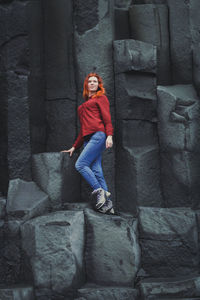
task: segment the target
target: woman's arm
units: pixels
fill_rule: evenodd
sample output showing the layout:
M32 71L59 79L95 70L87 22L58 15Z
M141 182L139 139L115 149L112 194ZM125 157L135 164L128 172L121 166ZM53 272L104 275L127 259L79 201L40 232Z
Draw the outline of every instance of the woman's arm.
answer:
M70 156L71 157L74 151L80 147L81 147L84 141L83 137L82 139L81 128L78 136L75 142L71 148L70 149L61 151L62 152L69 152Z
M113 128L111 119L110 110L110 105L108 99L105 95L102 96L98 98L97 104L100 110L101 114L105 127L106 135L109 136L113 136L114 129Z
M81 130L80 128L79 134L75 142L72 147L74 147L76 149L80 148L83 144L84 140L82 136Z

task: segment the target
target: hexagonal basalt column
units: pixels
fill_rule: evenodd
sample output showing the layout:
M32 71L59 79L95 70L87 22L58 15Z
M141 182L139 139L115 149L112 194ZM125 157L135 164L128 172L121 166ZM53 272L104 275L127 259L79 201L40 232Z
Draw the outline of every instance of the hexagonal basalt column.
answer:
M84 216L82 211L60 211L36 218L26 222L21 226L22 242L23 248L30 260L32 270L35 284L38 295L43 293L47 295L49 294L55 297L59 295L65 295L70 291L79 286L83 283L84 273L83 259L84 241Z
M177 206L199 207L200 187L199 189L200 175L200 107L198 97L192 85L176 85L174 86L158 86L158 128L161 159L161 175L164 198L165 198L166 206L170 207Z
M167 5L153 4L146 5L134 5L130 7L129 12L129 18L131 30L131 38L155 45L158 51L157 56L158 61L157 68L157 79L159 84L170 84L171 82L170 58L169 35L168 13L168 9Z
M50 201L50 205L51 209L61 209L63 204L67 202L80 202L80 177L78 173L75 169L75 158L77 157L76 153L71 159L68 153L41 153L33 155L33 161L32 165L33 177L38 186L49 195Z
M141 249L141 267L145 277L162 278L169 277L175 277L188 276L188 274L198 274L199 265L198 242L198 231L195 213L191 210L186 208L160 208L140 207L139 212L139 234Z
M137 220L130 215L113 216L100 214L89 209L85 210L87 236L86 234L86 243L85 254L87 278L88 282L108 286L125 286L134 287L134 282L140 262L140 248L138 243L137 230Z

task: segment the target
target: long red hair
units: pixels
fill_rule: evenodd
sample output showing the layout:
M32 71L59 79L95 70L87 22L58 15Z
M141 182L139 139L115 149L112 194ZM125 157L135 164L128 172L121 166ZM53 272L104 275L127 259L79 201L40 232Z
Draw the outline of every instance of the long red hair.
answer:
M89 97L88 84L88 80L89 78L94 76L95 77L98 79L98 87L97 91L92 97L92 98L95 97L101 96L105 94L106 92L105 93L105 88L103 86L103 81L101 77L96 73L90 72L92 73L89 73L86 77L84 81L83 90L83 97L86 101Z

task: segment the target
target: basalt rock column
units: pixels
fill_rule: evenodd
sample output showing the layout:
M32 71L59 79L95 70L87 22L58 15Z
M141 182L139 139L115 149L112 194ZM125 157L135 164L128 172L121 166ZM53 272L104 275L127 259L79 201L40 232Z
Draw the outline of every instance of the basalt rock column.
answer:
M185 206L192 207L199 207L200 187L199 188L200 176L200 127L199 123L200 117L200 111L199 100L194 88L192 85L177 85L173 86L158 86L158 128L160 145L161 161L161 174L163 190L165 201L167 207Z
M129 12L129 16L131 32L131 38L145 42L150 43L157 46L157 57L158 61L157 66L157 80L159 84L170 84L171 80L170 67L169 39L168 12L168 7L165 5L158 5L150 4L148 5L134 5L130 7Z
M199 31L200 25L200 21L198 11L199 13L200 7L200 2L197 0L190 0L189 4L190 10L190 28L192 43L193 66L193 78L195 87L197 90L199 97L200 95L200 55L199 57L200 49L200 29Z
M73 44L73 22L72 18L73 14L72 0L61 0L57 1L51 0L43 0L44 22L44 51L45 73L45 88L47 128L47 138L46 151L58 151L70 148L75 137L76 131L76 91L74 75Z
M44 152L46 148L46 133L45 98L45 90L44 61L44 43L43 39L44 29L43 14L42 1L38 0L29 1L28 7L29 9L28 13L29 21L29 42L30 64L29 89L30 116L30 125L31 147L32 153Z
M87 74L93 71L97 72L103 79L107 93L108 98L111 105L111 111L113 126L114 124L114 77L113 70L112 47L112 42L114 38L114 1L96 0L91 0L87 1L83 0L76 0L74 3L74 24L75 46L76 73L76 77L78 88L78 105L84 101L82 97L83 85L84 79ZM112 193L114 201L114 194L115 190L114 185L114 176L115 172L114 167L114 151L109 149L104 152L103 159L103 163L104 173L109 189ZM86 200L88 200L88 193L86 190L86 186L84 181L82 197Z
M192 61L191 40L190 25L189 10L189 6L190 0L184 0L186 1L178 0L133 0L133 4L144 4L148 5L150 4L154 4L158 7L158 4L167 4L169 11L169 24L170 46L170 51L172 74L172 84L187 84L192 82ZM195 3L194 5L197 13L198 9L197 3Z
M132 40L121 40L114 42L115 75L116 89L117 144L118 146L116 156L117 154L116 180L117 186L116 190L117 194L117 202L120 210L127 211L136 212L136 205L151 206L161 206L163 205L160 187L160 178L159 153L156 118L156 107L157 103L156 94L156 79L155 75L156 69L156 46L138 41Z
M31 179L30 162L31 153L30 142L29 113L29 87L30 59L28 50L29 48L29 37L28 2L16 1L3 6L0 8L1 18L1 33L0 37L1 53L0 69L4 72L1 75L2 80L1 85L1 94L3 101L3 106L2 110L7 114L3 117L3 121L8 123L3 125L3 139L2 154L6 161L6 150L7 150L7 155L8 171L10 179L18 177L29 180ZM6 175L6 168L4 162L3 168ZM6 148L4 143L7 138L7 149ZM7 136L5 139L5 133Z
M67 293L71 290L71 292L82 284L84 279L84 266L83 261L84 239L84 216L82 211L60 211L54 213L48 214L44 216L38 217L26 222L21 226L22 244L24 250L30 259L30 263L34 278L34 285L36 288L36 300L51 299L74 299L74 297L70 297Z

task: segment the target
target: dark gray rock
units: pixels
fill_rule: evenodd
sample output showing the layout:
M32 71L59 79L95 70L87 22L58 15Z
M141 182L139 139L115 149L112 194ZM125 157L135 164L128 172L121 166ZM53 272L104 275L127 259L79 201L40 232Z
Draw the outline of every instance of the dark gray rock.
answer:
M167 0L133 0L133 4L166 4L167 2Z
M127 216L113 216L100 214L86 208L85 213L87 227L86 246L86 250L85 254L87 278L88 282L104 285L112 285L117 286L121 285L134 287L134 281L140 261L140 250L137 238L137 222L131 215Z
M34 279L34 284L38 290L46 289L50 293L56 293L62 296L69 290L75 288L83 283L84 268L83 263L84 237L84 216L82 211L60 211L36 218L26 222L21 226L22 242L22 246L30 260Z
M81 202L77 203L64 203L63 205L63 209L66 210L71 210L80 211L80 210L82 211L87 208L92 208L90 204L91 203L84 203Z
M200 193L199 184L200 165L199 161L200 155L199 147L200 143L200 127L199 123L200 117L200 109L198 97L192 85L177 85L173 86L158 87L158 129L161 157L161 171L163 191L167 207L168 206L185 206L194 207L198 206ZM170 163L171 168L168 167Z
M156 92L156 78L154 73L156 72L156 47L152 45L138 41L132 40L122 40L114 42L115 77L116 99L116 119L140 119L155 121L156 119L156 107L157 103Z
M148 73L156 73L156 67L157 63L156 58L156 47L148 43L144 43L144 42L132 39L129 39L125 40L118 40L114 41L114 56L115 72L116 74L131 71L138 71Z
M115 34L114 40L127 39L131 38L130 37L129 20L128 13L128 9L120 8L115 8L114 12L115 28L114 32ZM123 27L122 25L123 23Z
M30 167L30 144L29 119L28 88L28 77L30 69L28 47L28 25L27 2L15 1L11 4L6 6L1 6L0 10L1 18L1 32L0 36L1 56L0 69L2 76L4 79L1 85L1 97L3 100L3 108L4 114L6 108L6 113L4 116L4 133L3 142L4 148L0 149L5 161L3 165L5 172L10 179L18 177L28 180L31 178ZM3 191L8 182L3 181Z
M0 287L0 300L33 300L35 299L34 295L34 291L33 287L29 286L15 286L17 285L10 287Z
M172 299L173 297L177 299L186 299L188 300L193 298L191 297L199 297L200 295L200 277L188 277L184 278L179 277L181 278L170 279L172 278L160 279L148 279L141 281L139 285L141 293L142 299L165 299L169 297L169 299ZM194 299L198 299L200 298L196 298ZM177 298L180 297L182 298Z
M46 148L46 123L45 100L45 83L44 56L44 45L43 32L44 34L43 18L42 1L27 1L28 3L29 30L29 53L31 58L30 61L29 89L30 116L31 147L32 153L36 153L45 152Z
M173 277L186 276L189 274L197 274L198 272L199 257L198 252L198 236L196 218L194 212L187 208L170 208L172 209L164 208L156 208L140 207L139 212L139 229L142 260L141 266L146 273L146 276L151 276L156 278L167 277Z
M192 82L192 59L191 42L191 38L189 22L189 4L188 6L189 1L167 0L167 3L169 7L169 16L170 38L170 51L172 67L172 71L173 83L176 84L180 83L183 84ZM177 11L179 12L177 15Z
M120 8L128 9L131 4L132 4L132 0L115 0L115 7Z
M8 115L7 104L7 81L4 75L4 71L0 61L0 96L1 100L0 119L0 141L1 139L0 148L0 166L1 170L0 175L0 190L5 196L7 192L9 178L8 169L7 155L8 149L8 145L7 141L8 141L7 120Z
M42 190L49 195L51 207L53 209L60 209L63 203L67 202L80 202L80 177L74 166L75 164L76 154L70 158L69 153L42 153L33 155L32 169L34 181L38 184Z
M193 78L195 86L198 92L198 95L200 95L200 60L199 56L200 46L199 47L200 39L200 31L199 33L200 22L198 16L198 12L200 8L200 2L196 0L191 0L189 1L190 23L190 30L192 42L193 63Z
M163 206L163 201L160 186L160 174L159 153L156 124L148 121L130 120L124 120L118 124L118 147L116 155L117 159L116 173L117 197L117 204L120 210L137 214L136 205L149 206Z
M191 85L175 85L173 86L158 86L157 90L158 96L158 123L159 135L161 151L178 150L195 151L199 149L200 140L199 125L200 112L199 103L199 99L193 86Z
M53 151L53 152L71 148L71 146L74 142L76 134L76 102L65 99L62 100L46 101L47 125L47 143L46 148L49 152Z
M43 0L44 24L45 35L44 36L45 65L46 93L46 98L50 100L56 100L67 98L75 101L76 99L74 67L73 54L73 24L72 20L73 16L73 1L60 0L58 3L53 0Z
M170 53L172 68L172 84L186 84L192 82L192 62L191 39L190 27L189 6L189 0L184 1L176 0L134 0L133 3L136 4L156 4L156 8L158 4L167 4L169 11L169 25L170 47ZM196 6L196 13L198 10L198 6Z
M78 296L81 297L76 300L82 300L80 299L89 300L103 300L101 299L108 300L136 300L137 298L138 293L136 289L124 287L86 287L78 290Z
M146 5L134 5L130 7L129 12L130 16L129 18L131 30L131 36L133 39L142 41L157 46L157 57L158 61L157 70L157 79L159 84L170 84L171 79L170 76L170 67L169 40L168 9L166 5L159 5L150 4Z
M31 180L31 171L30 167L31 161L30 135L29 124L29 112L28 89L28 76L18 74L13 71L10 71L6 73L8 93L8 153L7 160L8 158L9 174L9 179L20 178L26 180Z
M82 97L82 91L84 78L89 73L93 71L97 72L103 79L110 103L113 105L114 101L114 92L113 69L112 47L112 43L114 36L114 2L113 0L105 2L104 0L91 0L86 2L85 0L79 0L75 2L74 13L74 25L75 51L77 82L79 95L78 93L79 102Z
M31 218L42 214L48 211L49 205L49 200L47 195L42 191L40 189L34 182L26 182L22 180L18 179L14 179L9 182L8 196L7 201L6 209L9 218L18 219L18 218L25 221Z
M6 211L6 199L2 197L0 197L0 219L3 219L5 217Z

